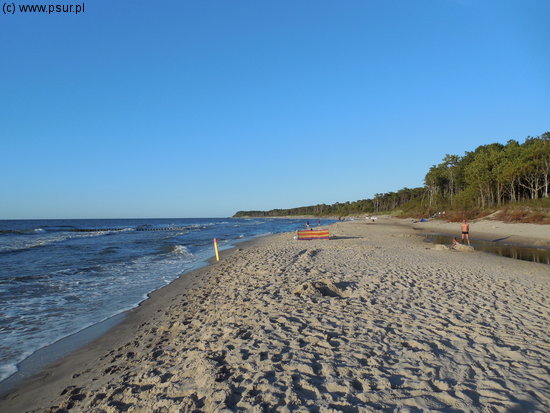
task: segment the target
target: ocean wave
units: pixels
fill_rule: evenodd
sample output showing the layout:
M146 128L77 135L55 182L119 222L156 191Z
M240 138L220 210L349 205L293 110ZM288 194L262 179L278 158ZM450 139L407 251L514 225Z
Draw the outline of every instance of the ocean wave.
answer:
M42 228L34 228L32 229L6 229L0 230L0 235L3 234L7 234L26 235L33 234L46 231Z
M13 374L17 372L17 368L15 363L9 363L11 364L0 365L0 381L1 381L9 377ZM26 356L27 354L23 355Z
M166 246L165 250L167 253L171 253L189 256L192 256L193 254L189 252L189 250L183 245L171 245L167 247Z
M76 228L72 226L62 226L58 227L45 225L34 228L16 229L12 229L8 228L0 229L0 235L8 234L21 235L30 235L44 233L49 232L47 233L60 232L67 232L76 230Z
M73 225L44 225L41 227L46 228L75 228L75 226Z
M0 245L0 253L8 253L22 251L44 246L64 241L69 239L94 237L106 235L111 233L111 231L100 231L96 232L74 233L64 233L61 235L41 237L42 238L28 237L24 237L20 239L11 239L9 244Z
M107 247L100 251L100 254L111 254L116 252L120 249L118 247L114 246L109 246L111 247Z
M27 276L21 276L4 278L0 279L0 284L9 284L15 282L20 283L35 282L41 280L46 280L52 278L48 275L29 275Z
M136 229L128 227L129 228L78 228L65 230L70 232L85 233L95 233L110 232L108 233L117 232L121 232L134 231L138 229Z
M165 231L169 232L180 231L185 231L189 230L194 229L197 227L193 225L191 226L162 226L158 227L149 225L140 225L135 228L135 231L144 231L148 232Z

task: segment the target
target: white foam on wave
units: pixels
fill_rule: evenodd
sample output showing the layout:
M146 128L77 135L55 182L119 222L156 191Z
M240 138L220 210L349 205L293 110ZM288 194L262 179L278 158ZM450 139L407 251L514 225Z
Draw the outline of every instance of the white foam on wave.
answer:
M1 381L7 378L13 374L17 372L17 368L15 364L6 364L4 365L0 365L0 381Z
M192 255L187 248L183 245L175 245L170 248L173 253L177 254L188 255L186 256Z
M28 236L23 236L15 239L11 238L9 244L0 244L0 252L13 252L47 245L75 238L86 238L106 235L114 231L98 231L96 232L74 233L64 233L57 235L48 235L32 236L31 240Z

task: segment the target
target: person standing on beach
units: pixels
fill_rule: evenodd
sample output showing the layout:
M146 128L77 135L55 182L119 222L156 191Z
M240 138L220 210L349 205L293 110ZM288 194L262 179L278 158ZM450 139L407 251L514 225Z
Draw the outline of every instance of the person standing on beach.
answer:
M462 240L462 242L464 242L465 237L469 246L470 244L469 229L469 225L466 219L464 219L461 224Z

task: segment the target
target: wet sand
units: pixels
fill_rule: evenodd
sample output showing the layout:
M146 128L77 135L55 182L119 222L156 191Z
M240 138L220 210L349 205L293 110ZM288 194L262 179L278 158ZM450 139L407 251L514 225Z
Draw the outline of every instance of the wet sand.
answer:
M381 219L375 223L348 222L331 225L332 241L295 241L292 233L267 237L222 256L222 261L184 276L154 294L111 332L51 367L0 400L0 412L71 410L79 412L276 411L418 411L550 411L550 271L549 266L480 253L433 249L418 236L414 226L401 220ZM545 240L530 232L531 238Z

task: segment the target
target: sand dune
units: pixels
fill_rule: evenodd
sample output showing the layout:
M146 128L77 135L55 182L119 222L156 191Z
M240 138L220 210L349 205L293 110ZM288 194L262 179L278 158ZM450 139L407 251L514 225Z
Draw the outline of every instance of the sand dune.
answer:
M63 362L34 381L5 397L0 403L1 411L76 411L81 412L278 411L360 412L379 411L484 411L550 411L550 267L476 252L438 251L421 242L411 228L384 223L349 222L332 225L333 241L295 241L289 233L264 238L191 276L183 289L176 283L159 292L103 344L79 353L77 358Z

